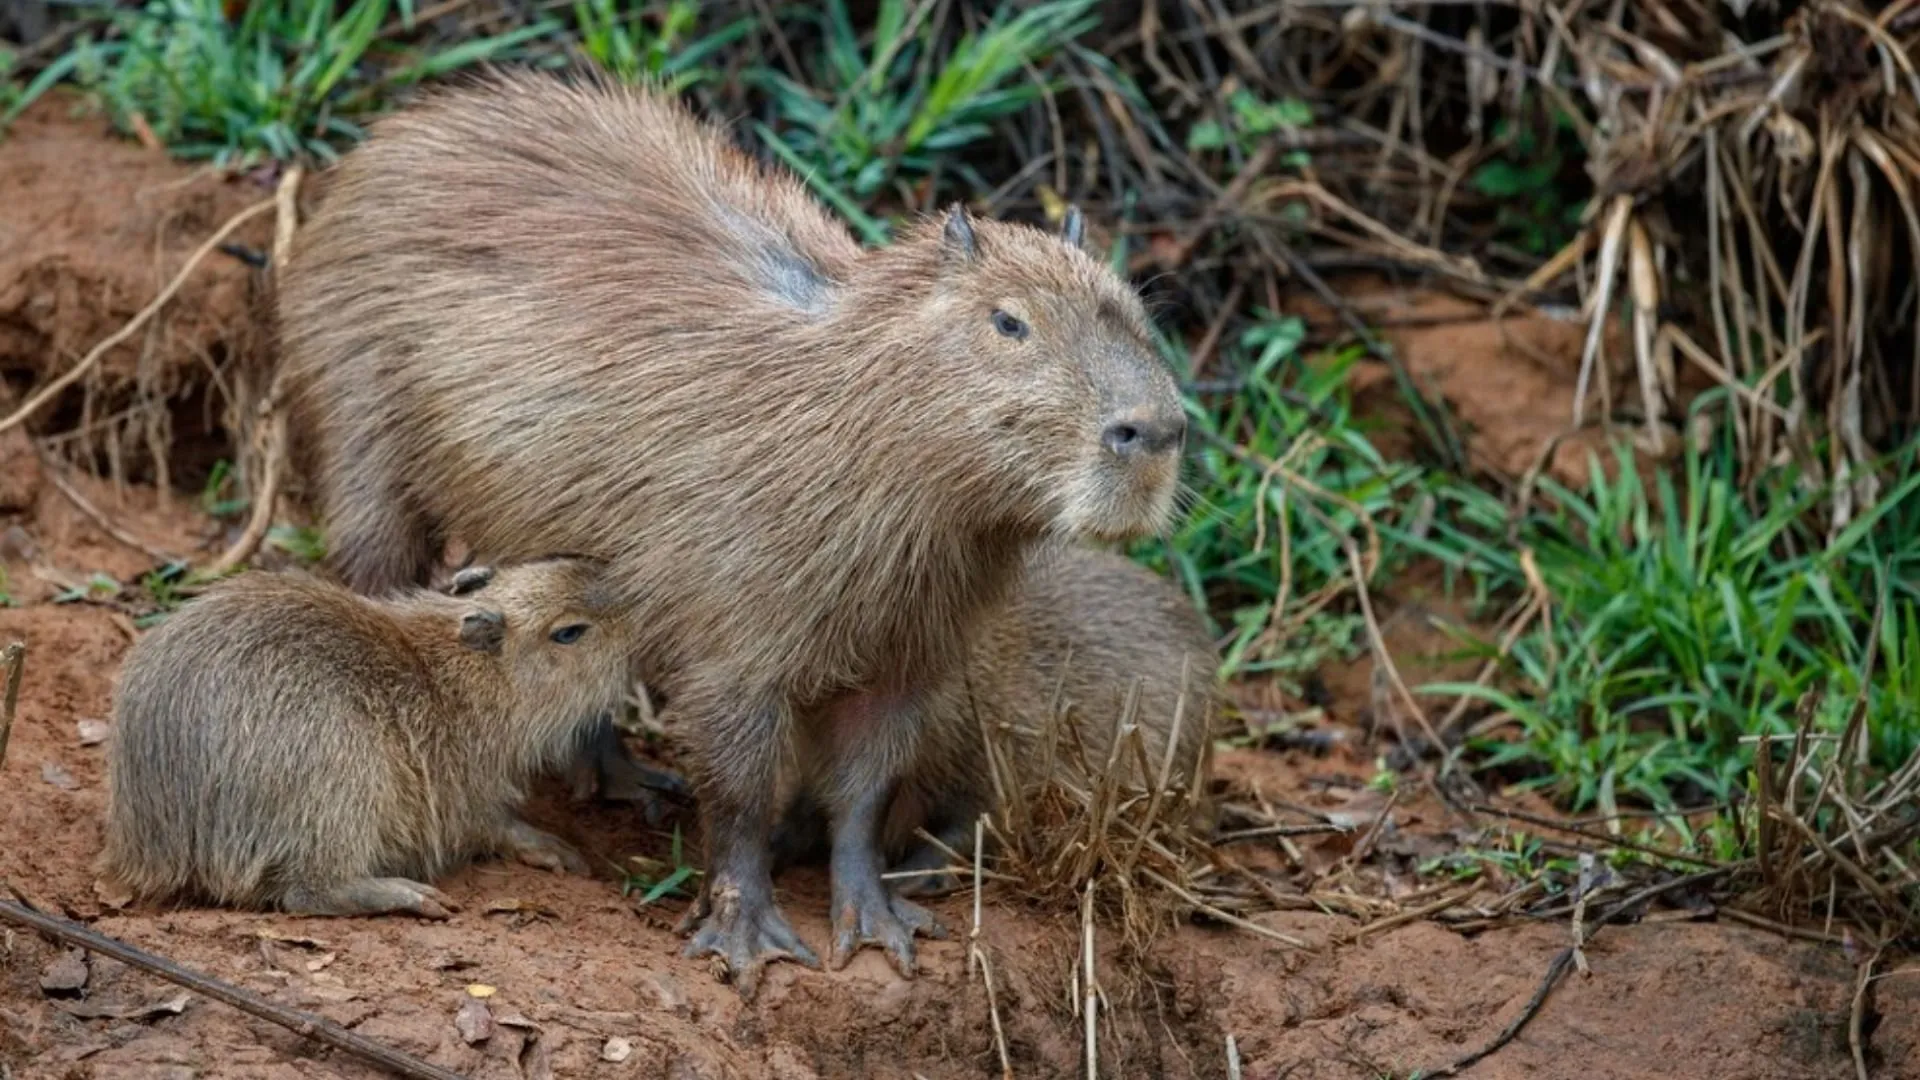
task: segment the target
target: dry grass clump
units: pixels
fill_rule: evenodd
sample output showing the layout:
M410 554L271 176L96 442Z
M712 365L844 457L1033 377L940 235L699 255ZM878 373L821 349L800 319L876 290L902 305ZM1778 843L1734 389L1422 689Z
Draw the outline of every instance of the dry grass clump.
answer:
M981 719L997 807L984 821L993 845L995 875L1022 898L1055 910L1080 910L1093 895L1092 916L1119 930L1127 944L1143 948L1178 917L1207 906L1194 895L1193 881L1207 873L1212 807L1207 787L1212 755L1211 741L1203 740L1197 762L1175 763L1180 726L1207 721L1181 697L1163 755L1151 756L1142 735L1136 686L1117 717L1082 716L1057 698L1044 717L1000 723ZM1113 724L1112 741L1088 739L1087 726L1098 723ZM1090 743L1105 743L1105 753L1089 749ZM1191 777L1184 786L1176 781L1181 772Z

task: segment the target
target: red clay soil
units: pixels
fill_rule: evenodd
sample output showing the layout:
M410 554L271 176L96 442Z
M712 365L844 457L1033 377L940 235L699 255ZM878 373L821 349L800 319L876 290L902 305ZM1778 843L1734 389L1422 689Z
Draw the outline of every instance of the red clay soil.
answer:
M571 805L556 783L537 796L530 816L580 845L601 867L591 880L485 861L440 884L463 908L444 924L411 918L311 919L182 907L116 908L93 888L104 798L101 744L118 667L137 631L129 612L109 604L52 602L57 590L100 571L124 582L153 567L153 557L109 536L33 466L27 447L0 442L0 564L17 608L0 610L0 644L21 639L31 648L17 718L0 776L0 880L45 909L476 1078L603 1077L950 1078L1000 1076L985 990L968 972L962 940L928 944L918 979L902 980L871 951L837 974L778 966L748 1007L702 963L679 958L678 898L643 907L616 887L630 856L666 859L671 841L623 808ZM1223 1078L1231 1033L1249 1079L1379 1080L1444 1065L1491 1038L1520 1012L1570 931L1565 923L1512 925L1469 936L1419 921L1348 941L1358 924L1342 915L1291 912L1255 918L1312 946L1300 951L1237 929L1183 923L1161 936L1144 957L1125 957L1104 934L1097 975L1110 1005L1099 1019L1100 1076ZM1820 1080L1854 1077L1845 1034L1856 968L1840 948L1664 915L1606 931L1588 949L1592 975L1569 977L1515 1042L1465 1074L1486 1080L1577 1077ZM70 359L133 310L193 242L222 219L226 194L202 194L176 165L103 137L97 123L43 115L27 126L62 183L10 187L0 215L0 320L15 349L55 340ZM79 973L64 952L26 931L0 931L0 1078L373 1077L378 1072L287 1031L97 957ZM1035 909L989 886L982 929L1014 1077L1084 1076L1083 1029L1070 1004L1078 945L1073 912ZM1368 733L1371 677L1365 667L1327 673L1332 751L1225 750L1219 771L1234 797L1280 800L1366 820L1387 803L1365 784L1386 744ZM71 485L123 531L150 547L203 560L228 539L185 498L79 479ZM1448 850L1460 825L1432 798L1398 801L1360 876L1399 896L1430 885L1416 870L1424 855ZM1881 981L1868 1058L1874 1077L1920 1077L1920 972L1905 970ZM1390 644L1411 670L1445 643L1424 616L1444 602L1388 599ZM190 231L163 205L113 225L80 210L74 192L124 181L108 198L127 207L138 189L201 205ZM797 871L782 881L786 910L815 947L824 946L826 889L818 872ZM43 230L54 218L120 231L92 262L73 257L92 226ZM1351 835L1298 845L1309 865L1328 865L1353 849ZM1290 870L1278 847L1242 843L1232 850L1251 865ZM120 296L99 297L113 248L126 261ZM958 897L935 908L964 937L970 905ZM22 167L18 141L0 145L0 184ZM22 320L44 298L66 323ZM79 994L48 991L52 984L85 973ZM1249 705L1274 705L1270 691L1245 688Z

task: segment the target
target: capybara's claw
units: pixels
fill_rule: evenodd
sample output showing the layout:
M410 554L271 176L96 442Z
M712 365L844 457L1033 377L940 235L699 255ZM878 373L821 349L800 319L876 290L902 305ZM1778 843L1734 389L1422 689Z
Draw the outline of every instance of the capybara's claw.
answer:
M834 941L829 963L834 970L843 969L861 947L872 944L882 947L898 972L909 979L916 973L915 935L942 940L948 932L925 908L891 893L883 886L853 891L835 901Z
M751 1001L757 993L760 980L767 965L779 959L788 959L817 970L821 964L816 954L802 941L770 899L758 904L744 904L738 891L711 902L682 955L688 957L717 956L725 963L732 981L743 1000Z

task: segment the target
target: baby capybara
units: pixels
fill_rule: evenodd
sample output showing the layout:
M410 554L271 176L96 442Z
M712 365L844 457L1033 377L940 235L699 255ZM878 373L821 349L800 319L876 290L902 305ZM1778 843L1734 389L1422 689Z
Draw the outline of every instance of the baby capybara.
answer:
M1050 536L1130 538L1168 525L1185 425L1183 406L1135 291L1081 248L1077 213L1060 235L951 212L907 226L892 245L865 251L790 172L762 168L669 97L643 89L517 73L435 93L382 120L344 162L285 270L277 314L301 444L312 462L336 567L356 590L385 593L422 581L446 536L503 559L557 549L605 557L621 595L645 610L635 662L670 701L664 722L684 743L704 818L706 870L687 953L723 957L747 997L771 958L817 962L772 899L770 842L781 778L800 759L826 761L835 940L882 943L903 973L913 971L914 932L936 930L928 914L885 888L877 843L883 807L919 736L921 700L960 657L978 617L1017 575L1029 545Z
M1169 583L1122 556L1068 543L1036 548L1018 586L974 634L966 661L928 697L926 726L914 761L906 770L883 825L882 848L897 870L919 873L899 888L906 894L941 893L956 884L952 875L934 872L951 862L940 846L915 839L915 829L925 828L955 852L971 851L974 822L982 812L1000 809L985 740L992 737L1021 798L1032 799L1054 779L1091 791L1110 760L1116 734L1133 695L1131 721L1140 733L1149 775L1140 775L1139 755L1123 745L1117 764L1132 789L1147 790L1159 784L1163 765L1169 791L1193 793L1191 827L1204 830L1211 820L1205 786L1210 744L1225 705L1216 679L1221 659L1194 604ZM817 798L802 790L781 822L775 847L783 863L816 856L824 839Z
M128 658L116 689L103 878L140 897L184 896L240 907L338 915L403 911L444 918L451 904L430 882L480 852L506 853L536 866L586 873L586 862L562 841L525 823L516 812L526 782L572 754L599 713L619 701L628 684L631 633L594 561L568 558L462 571L450 590L375 601L302 574L248 573L210 588L140 640Z

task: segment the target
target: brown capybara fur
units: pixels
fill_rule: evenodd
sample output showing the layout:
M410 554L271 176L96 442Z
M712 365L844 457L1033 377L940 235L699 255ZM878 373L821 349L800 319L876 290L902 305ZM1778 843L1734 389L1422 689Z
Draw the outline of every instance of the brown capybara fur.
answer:
M509 854L536 865L586 872L579 854L516 816L525 782L565 760L598 714L620 700L628 685L631 633L593 561L567 558L462 572L452 590L375 601L303 574L248 573L210 588L144 637L131 652L116 688L105 849L98 867L108 883L142 898L186 896L234 906L325 915L405 911L444 917L450 901L428 883L478 852Z
M1022 799L1033 800L1051 780L1092 791L1108 762L1131 693L1135 696L1131 718L1152 775L1141 776L1138 755L1125 745L1117 762L1127 791L1145 791L1158 785L1170 738L1174 741L1166 788L1192 795L1190 827L1204 831L1212 821L1205 785L1211 742L1225 706L1217 679L1220 657L1193 602L1160 577L1120 555L1068 543L1036 548L1016 589L981 623L963 665L942 682L927 704L928 721L914 762L900 782L883 829L882 848L897 870L921 873L899 886L908 895L943 891L955 884L952 876L933 872L951 861L938 846L916 840L915 830L924 828L953 850L971 851L976 817L997 809L995 772L986 752L988 733ZM817 856L824 837L817 802L801 793L783 819L776 846L782 862Z
M278 333L337 568L355 589L380 593L421 580L441 539L455 537L496 559L559 549L607 558L616 585L647 614L635 660L671 701L665 723L683 739L704 818L707 868L688 953L721 955L748 997L767 959L815 960L772 901L770 841L782 772L804 756L833 762L822 788L834 825L834 960L876 940L910 973L914 931L932 928L926 913L887 894L874 841L887 791L918 737L917 699L955 662L979 613L1001 595L1032 543L1049 536L1128 537L1164 529L1171 515L1186 417L1136 292L1080 248L1077 215L1062 235L950 213L909 226L891 246L864 251L789 172L764 170L671 99L642 89L517 73L433 94L375 124L300 237L281 284Z

